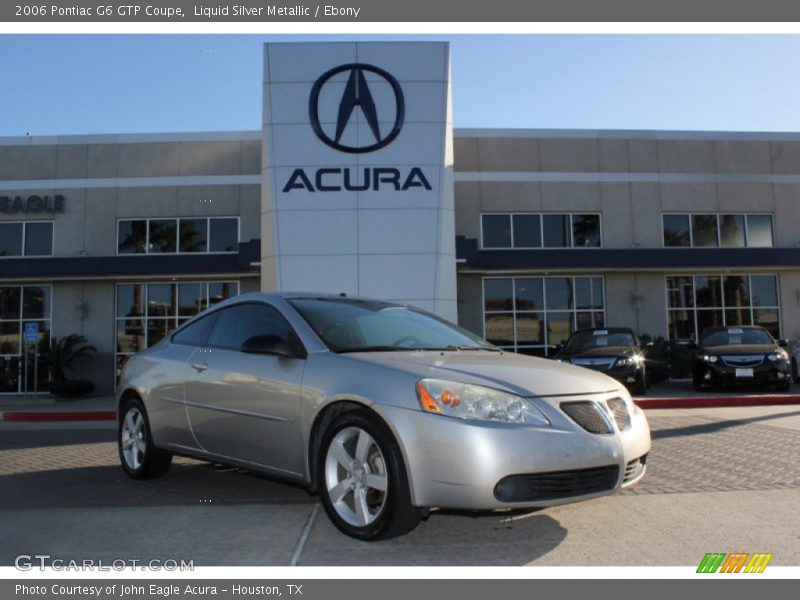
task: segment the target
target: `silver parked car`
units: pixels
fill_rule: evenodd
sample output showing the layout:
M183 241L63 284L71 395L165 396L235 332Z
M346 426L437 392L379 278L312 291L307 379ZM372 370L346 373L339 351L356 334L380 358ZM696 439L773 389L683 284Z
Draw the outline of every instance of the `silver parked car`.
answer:
M118 437L121 465L130 476L141 479L165 474L174 454L222 462L301 483L319 494L330 520L344 533L365 540L393 537L411 531L432 508L483 510L549 506L607 495L641 480L651 442L647 419L621 384L601 373L504 351L434 315L409 306L373 300L321 295L252 293L227 300L198 315L156 345L130 358L121 376L118 400Z

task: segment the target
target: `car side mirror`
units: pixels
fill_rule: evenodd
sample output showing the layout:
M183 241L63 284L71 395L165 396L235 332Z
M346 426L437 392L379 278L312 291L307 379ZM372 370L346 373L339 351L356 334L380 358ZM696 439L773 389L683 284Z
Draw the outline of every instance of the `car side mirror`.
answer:
M302 356L294 345L280 336L272 334L260 334L249 338L242 343L241 352L255 354L267 354L280 356L288 358L298 358Z
M783 348L785 348L789 346L789 343L787 339L782 338L778 340L778 345Z

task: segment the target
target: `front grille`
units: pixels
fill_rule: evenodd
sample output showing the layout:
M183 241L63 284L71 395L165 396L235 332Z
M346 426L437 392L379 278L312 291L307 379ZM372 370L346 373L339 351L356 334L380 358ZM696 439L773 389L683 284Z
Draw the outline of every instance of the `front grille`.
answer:
M607 404L612 413L617 426L621 432L629 428L631 424L630 415L625 401L621 398L615 398L608 400Z
M628 462L626 466L623 478L623 485L637 478L645 468L647 456L646 454L638 458Z
M726 365L730 367L755 367L761 365L764 360L764 355L723 355L721 358Z
M610 369L616 360L616 358L612 357L610 358L606 357L600 358L575 358L571 359L572 364L595 370L604 371Z
M501 502L519 502L556 500L613 490L617 484L619 476L619 467L615 465L593 468L533 474L520 474L507 476L499 481L494 488L494 497Z
M579 401L577 402L565 402L560 405L561 409L574 421L587 431L591 433L600 434L611 433L612 431L609 423L603 415L603 411L597 403L589 401Z

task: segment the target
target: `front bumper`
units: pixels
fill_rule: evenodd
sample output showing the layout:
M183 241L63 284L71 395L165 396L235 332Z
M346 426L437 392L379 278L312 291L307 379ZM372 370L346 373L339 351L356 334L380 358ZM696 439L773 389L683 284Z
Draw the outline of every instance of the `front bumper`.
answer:
M769 385L791 381L790 367L788 361L765 362L752 368L752 377L737 377L736 368L720 363L698 363L695 368L697 373L695 379L703 384L722 386L746 386Z
M612 434L593 434L583 429L557 407L562 401L587 401L586 395L537 401L537 405L551 421L551 427L541 427L462 420L403 408L382 406L378 408L393 429L403 451L411 488L412 502L415 506L476 510L549 506L582 500L609 494L638 482L645 473L644 459L641 465L636 462L647 455L651 445L649 428L644 413L627 400L631 423L623 432L614 425ZM516 501L517 496L508 493L508 486L497 485L511 477L541 478L544 473L559 478L604 478L602 489L577 486L574 493ZM589 399L601 402L621 394L592 395Z

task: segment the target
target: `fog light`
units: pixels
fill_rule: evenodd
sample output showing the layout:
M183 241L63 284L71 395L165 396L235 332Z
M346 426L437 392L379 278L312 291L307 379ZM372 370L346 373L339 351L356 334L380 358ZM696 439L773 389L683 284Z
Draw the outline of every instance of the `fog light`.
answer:
M777 378L779 379L783 379L785 376L785 374L781 372L778 372L777 374Z
M630 383L634 383L635 381L635 377L630 376L627 378L627 382Z
M706 380L710 380L711 378L711 374L710 372L706 372L704 376L705 381Z

